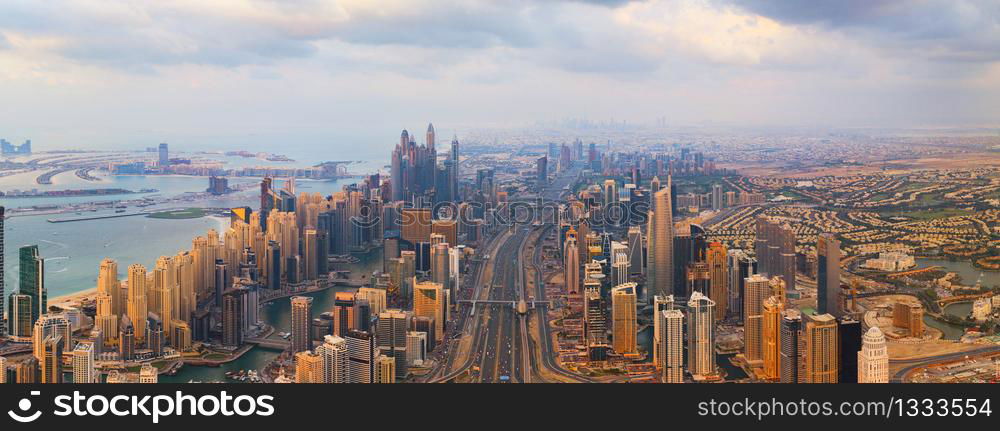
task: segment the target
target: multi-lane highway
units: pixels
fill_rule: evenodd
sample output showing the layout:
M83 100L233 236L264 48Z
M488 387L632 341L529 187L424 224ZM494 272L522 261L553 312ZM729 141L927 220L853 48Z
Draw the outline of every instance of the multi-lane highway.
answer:
M542 366L551 372L576 381L586 380L561 368L556 364L546 314L546 305L539 304L526 315L519 314L514 304L526 297L526 267L534 267L535 300L546 300L541 270L541 243L554 224L506 226L489 241L479 255L484 257L484 261L474 266L470 277L472 285L464 289L461 299L487 302L462 302L457 311L458 316L451 324L454 329L448 334L448 342L453 343L449 355L438 363L426 380L432 382L448 382L468 373L471 381L487 383L512 382L538 382L536 358L542 357ZM545 202L559 201L575 184L581 169L575 167L562 173L539 194ZM531 342L528 332L528 319L536 319L542 341L538 347ZM531 237L535 238L534 253L526 257L525 249ZM534 352L540 347L542 352Z

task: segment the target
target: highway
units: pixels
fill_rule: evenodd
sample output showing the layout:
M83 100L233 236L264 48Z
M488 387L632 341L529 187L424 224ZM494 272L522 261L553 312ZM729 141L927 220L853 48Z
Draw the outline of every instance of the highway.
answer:
M526 278L526 267L535 267L535 300L545 300L545 294L541 271L541 244L547 234L556 225L547 223L540 226L521 225L508 227L497 234L482 248L485 261L475 265L470 277L472 286L462 290L461 299L504 301L509 303L463 303L459 306L447 338L450 344L447 357L441 359L429 375L428 382L448 382L468 372L473 382L492 383L508 382L525 383L537 381L534 349L538 348L529 339L527 319L535 318L542 338L541 349L542 365L551 372L581 382L588 381L559 367L554 358L551 336L546 318L546 305L540 304L526 315L521 315L509 304L525 298ZM555 180L539 194L545 200L559 202L576 183L581 169L574 167L556 176ZM537 235L532 256L525 256L525 248L532 233ZM462 349L463 343L468 343L468 349Z
M978 356L1000 352L1000 346L991 346L973 350L942 355L925 358L902 360L889 360L892 365L907 364L911 364L894 373L890 380L891 383L903 383L906 376L913 371L919 368L926 367L931 365L952 362L961 360L967 357L973 358Z

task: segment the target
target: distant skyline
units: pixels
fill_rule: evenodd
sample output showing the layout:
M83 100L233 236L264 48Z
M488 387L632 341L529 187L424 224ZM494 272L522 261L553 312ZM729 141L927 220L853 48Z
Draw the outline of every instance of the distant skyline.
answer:
M0 137L16 143L31 138L38 148L140 148L164 141L183 151L186 147L263 149L296 143L308 148L325 145L340 151L358 143L392 145L402 127L421 129L432 120L446 139L453 130L487 127L517 127L572 118L652 123L663 117L668 125L900 128L1000 127L1000 2L985 0L857 0L810 2L753 0L647 1L607 0L490 1L482 0L291 0L119 2L78 0L14 1L0 5Z

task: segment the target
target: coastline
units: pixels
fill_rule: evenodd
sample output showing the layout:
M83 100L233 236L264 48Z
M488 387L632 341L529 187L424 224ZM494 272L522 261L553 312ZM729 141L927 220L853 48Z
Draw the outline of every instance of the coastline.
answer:
M95 300L98 292L96 287L86 289L76 292L48 299L49 306L62 306L63 308L76 306L85 300Z

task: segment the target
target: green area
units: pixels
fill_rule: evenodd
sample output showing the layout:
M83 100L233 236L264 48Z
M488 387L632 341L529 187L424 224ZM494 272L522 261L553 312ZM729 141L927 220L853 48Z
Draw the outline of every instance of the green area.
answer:
M970 215L974 212L953 208L938 208L934 209L909 211L898 211L882 212L881 215L889 217L893 217L898 216L911 218L917 220L928 220L952 217L955 216Z
M206 216L208 213L204 208L188 208L186 209L170 210L152 213L146 216L150 218L163 219L170 219L174 220L181 219L191 219L200 218Z

